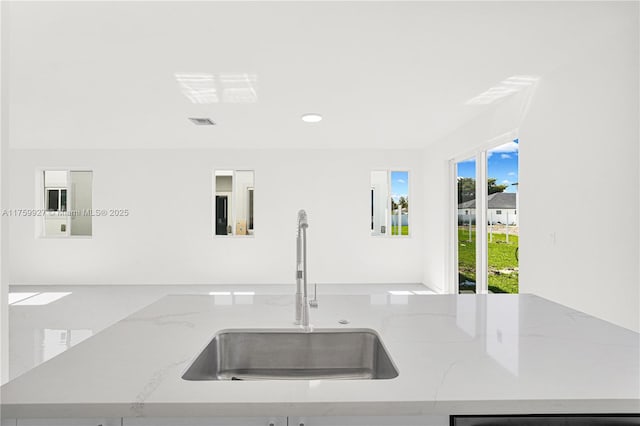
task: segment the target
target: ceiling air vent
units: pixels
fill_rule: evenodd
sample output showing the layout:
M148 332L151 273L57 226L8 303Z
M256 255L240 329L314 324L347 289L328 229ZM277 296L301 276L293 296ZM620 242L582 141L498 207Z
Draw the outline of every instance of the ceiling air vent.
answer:
M190 117L189 120L190 120L196 125L208 125L212 126L216 124L210 119L208 118L196 118Z

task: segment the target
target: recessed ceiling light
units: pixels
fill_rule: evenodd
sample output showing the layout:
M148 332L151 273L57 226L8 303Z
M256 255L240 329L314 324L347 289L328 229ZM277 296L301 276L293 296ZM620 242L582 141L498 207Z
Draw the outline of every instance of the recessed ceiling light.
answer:
M194 124L199 125L208 125L212 126L216 124L210 119L208 118L199 118L189 117L189 121L190 119Z
M323 117L320 114L316 113L307 113L302 115L301 119L305 122L310 123L316 123L321 121Z

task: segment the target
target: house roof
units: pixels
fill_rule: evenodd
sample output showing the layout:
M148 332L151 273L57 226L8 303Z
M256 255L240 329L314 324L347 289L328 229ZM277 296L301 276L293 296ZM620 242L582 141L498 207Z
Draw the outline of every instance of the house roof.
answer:
M516 209L516 193L509 193L500 192L488 195L488 209L496 209L500 208L507 209ZM459 204L459 208L475 208L475 199L473 199Z

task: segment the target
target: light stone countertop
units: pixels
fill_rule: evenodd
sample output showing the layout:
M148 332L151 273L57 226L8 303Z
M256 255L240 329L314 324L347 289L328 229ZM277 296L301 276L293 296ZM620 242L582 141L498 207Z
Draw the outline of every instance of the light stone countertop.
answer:
M319 296L319 309L311 310L311 324L318 329L351 328L376 330L399 372L397 379L382 380L184 381L180 376L218 331L228 329L293 328L293 295L237 295L233 296L179 295L165 297L1 387L2 418L47 417L128 417L341 415L477 414L524 413L640 413L640 335L577 311L532 295L445 295L375 294ZM337 323L341 319L349 320L348 326Z

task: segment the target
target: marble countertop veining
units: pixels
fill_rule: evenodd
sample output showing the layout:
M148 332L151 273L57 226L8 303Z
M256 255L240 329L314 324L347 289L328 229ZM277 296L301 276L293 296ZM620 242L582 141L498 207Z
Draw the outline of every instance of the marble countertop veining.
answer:
M388 380L187 381L180 378L193 359L220 329L293 328L293 295L174 295L165 297L1 387L2 418L39 417L101 417L327 415L484 414L507 413L621 413L640 412L640 334L532 295L418 295L408 292L360 295L319 295L319 309L311 310L311 324L317 328L368 328L378 332L399 372L399 377ZM346 318L348 325L338 323Z

